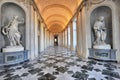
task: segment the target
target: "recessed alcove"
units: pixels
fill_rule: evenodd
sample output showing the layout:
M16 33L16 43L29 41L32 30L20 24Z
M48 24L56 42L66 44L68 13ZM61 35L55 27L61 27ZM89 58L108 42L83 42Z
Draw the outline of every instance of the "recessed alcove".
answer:
M18 5L17 4L8 2L9 3L4 3L1 8L1 16L2 14L1 19L2 23L1 26L4 27L12 20L14 16L18 16L18 18L20 21L23 17L25 22L23 23L25 24L20 24L18 25L18 29L21 34L22 38L21 36L21 44L25 47L26 46L25 43L25 38L26 36L25 35L26 31L25 33L26 29L25 27L26 23L26 19L25 15L26 17L24 10ZM8 46L9 44L8 38L7 37L2 35L4 39L5 40L1 42L4 42L3 46L0 46L0 50L2 47Z
M90 19L91 33L91 44L92 44L90 49L89 47L89 58L91 58L104 61L116 61L116 51L118 50L114 49L113 48L113 33L112 28L114 28L112 25L112 21L113 23L112 18L112 12L111 8L110 8L106 6L100 6L96 8L91 12ZM106 35L105 43L110 45L111 47L111 49L106 49L105 47L101 49L97 48L93 48L94 44L96 38L94 28L93 28L95 23L99 18L99 17L103 16L104 18L105 25L106 31L107 37ZM105 46L104 44L103 46ZM100 45L101 47L101 44Z
M10 2L5 2L7 3L3 3L0 8L1 8L1 23L0 30L1 28L0 38L1 36L0 45L0 50L1 48L0 57L0 66L3 65L9 65L18 63L28 60L28 50L26 50L26 15L24 9L17 4ZM12 23L13 17L17 16L18 16L17 21L19 21L19 22L23 20L24 20L23 24L17 24L19 25L15 27L18 27L18 32L20 32L20 37L21 35L20 41L22 42L20 42L24 48L24 49L20 51L16 51L13 50L14 48L16 46L13 46L13 49L12 48L11 44L10 46L10 41L8 39L7 35L5 35L2 33L2 29L6 26L7 26L11 21ZM14 51L9 52L6 52L2 51L4 47L5 48L7 47L5 46L10 47L11 47L11 49Z
M105 6L101 6L96 8L92 11L90 18L91 30L91 43L92 43L91 47L93 47L93 43L95 40L95 34L93 28L95 21L101 16L103 16L105 19L105 27L107 28L106 31L107 29L107 34L105 42L106 42L106 43L111 45L111 48L113 48L113 43L112 30L112 11L109 7Z

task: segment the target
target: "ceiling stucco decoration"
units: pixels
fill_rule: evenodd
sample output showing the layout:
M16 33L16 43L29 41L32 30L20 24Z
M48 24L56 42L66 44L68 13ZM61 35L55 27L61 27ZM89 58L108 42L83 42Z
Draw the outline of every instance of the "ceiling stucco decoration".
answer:
M74 14L82 0L35 0L35 2L38 8L40 13L44 20L46 25L47 25L47 27L50 31L54 33L57 32L61 32L63 29L64 31L64 29Z

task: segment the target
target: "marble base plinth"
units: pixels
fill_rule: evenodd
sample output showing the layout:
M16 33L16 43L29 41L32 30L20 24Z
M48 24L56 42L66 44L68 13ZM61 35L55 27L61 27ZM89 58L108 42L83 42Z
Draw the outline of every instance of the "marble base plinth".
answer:
M7 47L2 49L2 52L15 52L20 51L24 51L24 47L20 46L7 46Z
M111 46L108 44L104 44L106 45L94 45L93 48L96 49L111 49Z
M116 56L116 51L118 50L114 49L99 49L89 48L89 58L92 59L103 61L109 61L116 62L117 61Z

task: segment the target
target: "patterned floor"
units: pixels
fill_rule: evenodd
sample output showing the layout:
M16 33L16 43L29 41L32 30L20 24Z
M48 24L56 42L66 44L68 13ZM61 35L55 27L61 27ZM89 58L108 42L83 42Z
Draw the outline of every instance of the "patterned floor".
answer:
M37 59L33 61L23 63L18 65L1 68L0 73L0 80L120 80L120 65L115 63L100 62L93 60L79 58L75 53L68 51L64 48L60 47L52 47L48 49L45 52L40 55L39 59Z

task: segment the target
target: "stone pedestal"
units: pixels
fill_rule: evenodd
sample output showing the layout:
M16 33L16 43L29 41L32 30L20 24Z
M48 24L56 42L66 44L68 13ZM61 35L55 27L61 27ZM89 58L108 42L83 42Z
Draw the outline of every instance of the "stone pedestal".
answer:
M13 52L24 51L24 47L20 46L7 46L7 47L2 49L2 52Z
M89 58L95 59L103 61L115 61L116 63L116 51L118 50L114 49L99 49L89 48Z
M21 62L28 61L28 50L23 50L23 51L9 52L4 52L0 53L0 66L9 65L17 64Z
M100 45L94 45L93 48L96 49L111 49L111 46L108 44L102 44Z

